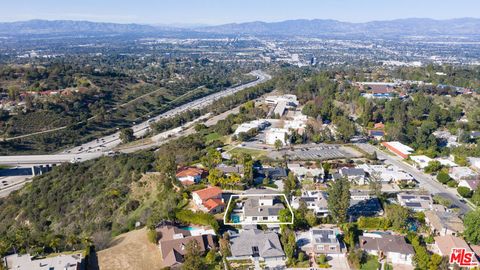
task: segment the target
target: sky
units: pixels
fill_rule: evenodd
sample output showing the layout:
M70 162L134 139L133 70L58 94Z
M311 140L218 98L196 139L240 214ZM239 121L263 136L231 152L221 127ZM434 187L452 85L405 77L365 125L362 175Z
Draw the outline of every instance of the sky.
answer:
M213 25L236 22L259 21L271 22L292 19L333 19L349 22L363 22L377 20L387 20L405 18L422 18L445 19L467 17L480 17L480 0L474 0L0 0L0 21L5 22L35 19L62 20L83 20L103 22L178 25L203 24Z

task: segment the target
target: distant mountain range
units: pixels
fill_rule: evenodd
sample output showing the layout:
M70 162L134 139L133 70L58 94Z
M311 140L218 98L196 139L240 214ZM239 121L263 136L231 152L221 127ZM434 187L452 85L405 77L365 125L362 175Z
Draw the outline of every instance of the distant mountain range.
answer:
M480 35L480 19L472 18L466 18L445 20L421 19L414 18L386 21L375 21L364 23L354 23L342 22L334 20L291 20L271 23L261 22L235 23L209 27L197 28L197 31L227 34L270 35L303 36L328 36L333 35L337 36L360 35L367 36L371 35L376 36L437 35Z
M56 21L36 20L6 23L0 23L0 34L7 35L32 34L73 34L96 33L100 34L131 33L144 33L191 32L227 35L288 36L297 36L316 37L331 36L398 37L402 36L429 35L439 36L444 35L454 36L465 35L480 35L480 19L472 18L466 18L446 20L420 19L413 18L387 21L375 21L364 23L351 23L332 20L291 20L279 22L257 22L237 23L214 26L190 27L185 28L153 25L132 24L103 23L84 21L76 21L60 20Z

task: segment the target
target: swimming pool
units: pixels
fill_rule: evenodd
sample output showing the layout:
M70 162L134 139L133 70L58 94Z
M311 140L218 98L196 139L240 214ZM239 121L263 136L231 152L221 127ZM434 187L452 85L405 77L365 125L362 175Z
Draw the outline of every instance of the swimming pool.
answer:
M235 223L240 223L240 216L235 214L232 214L231 217L232 222Z
M189 231L197 230L199 229L194 227L188 226L184 226L186 227L178 227L181 229Z

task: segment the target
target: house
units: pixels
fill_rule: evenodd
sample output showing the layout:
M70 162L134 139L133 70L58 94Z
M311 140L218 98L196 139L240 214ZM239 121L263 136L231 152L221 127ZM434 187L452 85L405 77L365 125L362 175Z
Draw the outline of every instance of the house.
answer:
M278 236L275 232L269 231L265 231L254 228L247 228L237 233L230 233L230 249L232 256L227 258L229 260L247 260L262 259L267 264L273 268L275 267L281 267L285 265L285 254L283 250Z
M310 247L312 252L316 254L343 254L344 249L343 248L343 244L339 238L340 233L339 229L334 227L330 228L311 228L309 232L310 241L311 245Z
M441 165L447 167L456 167L460 166L451 160L447 158L436 158L435 160L439 162L440 162Z
M458 182L459 182L462 180L473 180L477 178L478 176L478 174L468 167L454 167L449 169L449 176L454 180Z
M438 140L440 145L440 146L453 147L459 146L459 143L457 142L458 138L458 136L453 135L447 130L438 130L432 133Z
M318 181L322 181L324 177L324 171L323 167L306 166L306 165L298 163L288 163L287 166L290 171L300 180L312 180L316 182Z
M85 265L84 260L82 253L77 253L73 254L62 254L54 256L50 256L42 259L36 259L32 256L28 254L22 254L24 255L16 254L10 255L3 258L3 262L5 269L10 270L53 270L57 269L62 270L81 270L85 269Z
M358 185L365 185L367 180L365 171L361 168L352 168L344 167L339 170L339 176L348 179L349 181Z
M200 181L204 176L205 178L206 171L203 169L195 167L184 167L180 169L179 169L176 174L176 178L185 185L191 185L200 182Z
M476 191L478 188L480 183L480 179L476 180L461 180L458 185L460 187L466 187L473 191Z
M236 165L230 166L222 163L217 166L216 169L220 170L223 174L228 175L234 173L238 174L242 176L243 176L244 172L244 170L243 165Z
M287 140L288 130L283 128L270 128L265 131L265 143L273 146L278 139L282 144L283 145L287 145L288 141Z
M480 171L480 158L473 157L469 157L468 160L470 164L473 169L478 171L479 173Z
M473 251L466 241L459 237L451 235L447 235L445 236L438 236L434 237L435 242L432 246L432 251L437 254L441 256L445 256L449 257L451 254L453 248L463 248L468 252L473 252ZM473 262L478 263L478 259L474 256L473 258Z
M368 136L378 141L384 140L383 139L385 135L385 132L382 130L368 130Z
M317 216L321 216L326 217L329 213L327 200L328 196L326 192L322 191L303 191L301 196L293 196L291 206L295 209L299 209L301 202L305 203L306 207L314 212Z
M426 224L430 227L432 232L436 235L444 236L449 235L457 236L460 232L460 234L464 231L464 227L463 222L456 214L449 212L425 211L425 220Z
M377 123L374 124L374 129L379 130L383 130L385 127L385 125L381 122Z
M408 146L401 143L397 141L393 141L391 142L383 142L382 145L388 149L390 151L400 157L404 159L407 159L409 156L414 150Z
M372 179L379 179L383 183L388 183L392 182L396 183L405 182L411 182L415 180L411 175L401 170L401 169L394 165L384 166L386 165L378 165L362 164L356 167L361 168L366 172L368 177Z
M244 221L250 223L265 222L263 223L274 222L279 222L279 211L285 208L282 202L274 195L269 195L265 194L260 196L248 196L243 206L243 213Z
M470 136L470 137L472 140L476 140L476 139L480 138L480 131L471 131Z
M422 169L426 168L433 159L430 158L424 155L419 155L417 156L410 156L410 159L414 162L416 163L418 168Z
M347 215L349 216L352 221L354 221L363 216L366 217L373 217L383 215L384 212L381 203L379 199L375 197L371 197L371 198L359 200L351 200L350 205L347 211Z
M285 169L281 167L264 167L258 170L259 175L260 174L273 180L280 180L287 177L287 173Z
M414 250L412 246L406 242L404 236L398 235L383 234L371 233L365 233L359 237L360 248L369 254L377 256L381 258L385 257L388 262L394 264L399 264L412 265L414 253Z
M431 210L433 207L433 200L431 195L427 195L413 194L404 192L402 193L397 194L397 199L400 205L411 209L417 212L422 212L427 210Z
M371 199L372 197L372 196L369 190L362 190L354 189L350 189L350 196L351 200L358 201Z
M219 213L224 211L225 207L222 197L222 190L218 187L212 186L214 187L210 187L192 192L192 196L193 200L199 209L206 212L213 214Z
M203 253L216 246L215 245L212 234L207 233L198 235L193 235L190 231L181 229L175 226L167 225L156 228L157 234L161 236L158 242L162 258L162 263L163 267L169 267L176 268L180 266L184 260L184 256L187 251L185 246L191 241L197 241L199 247L199 251Z

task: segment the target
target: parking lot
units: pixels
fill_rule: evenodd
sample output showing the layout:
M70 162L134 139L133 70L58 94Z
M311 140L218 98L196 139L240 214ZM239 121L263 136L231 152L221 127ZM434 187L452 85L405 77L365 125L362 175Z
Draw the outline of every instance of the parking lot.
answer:
M309 145L311 144L298 147L293 148L295 149L287 149L278 151L270 152L269 156L273 158L282 157L286 155L291 159L300 160L326 160L339 159L360 157L361 153L347 147L336 145L317 144Z

